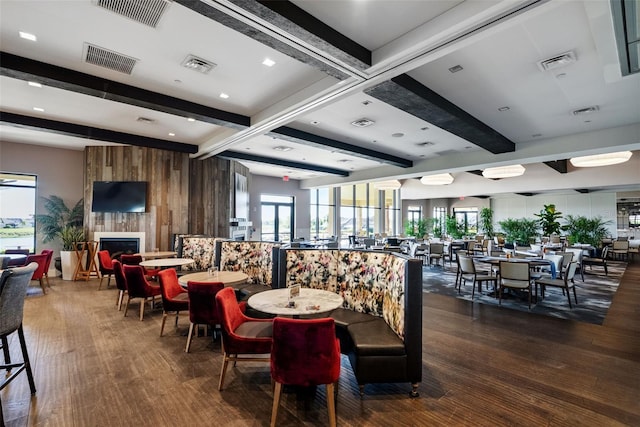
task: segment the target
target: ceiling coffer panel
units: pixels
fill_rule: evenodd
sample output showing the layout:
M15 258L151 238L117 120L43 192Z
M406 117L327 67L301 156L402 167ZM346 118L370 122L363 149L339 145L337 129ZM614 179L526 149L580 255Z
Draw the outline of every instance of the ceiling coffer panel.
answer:
M96 5L148 26L155 28L160 20L169 4L169 0L95 0Z
M93 45L87 43L85 46L85 61L90 64L127 74L131 74L136 63L137 63L137 59L115 52Z

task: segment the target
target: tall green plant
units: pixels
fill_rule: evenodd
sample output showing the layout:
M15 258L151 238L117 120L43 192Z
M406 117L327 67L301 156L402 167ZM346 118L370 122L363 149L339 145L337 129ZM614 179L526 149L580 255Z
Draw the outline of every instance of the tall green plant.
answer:
M608 235L609 231L606 226L612 222L610 221L605 221L602 217L597 216L593 218L588 218L584 216L580 216L566 215L566 224L562 226L562 230L566 231L570 244L581 243L589 244L595 247L599 247L601 241Z
M458 239L462 238L465 233L465 229L464 224L459 224L454 216L448 215L446 219L445 226L446 231L447 235L453 238Z
M556 207L553 203L548 205L544 205L543 209L541 209L539 213L533 214L539 218L538 222L542 230L543 235L548 236L552 234L560 234L561 229L561 225L558 220L562 218L562 213L556 210Z
M73 208L69 208L61 198L54 195L47 197L43 197L44 203L44 207L48 214L36 215L38 227L43 236L43 244L58 239L63 239L61 234L66 227L81 228L83 224L84 210L84 204L83 199L80 199Z
M421 219L414 221L407 221L405 224L405 234L408 236L415 236L421 238L428 233L428 221L425 219Z
M538 221L536 220L523 218L517 219L508 218L508 219L498 222L506 236L505 237L506 242L513 243L517 245L529 245L538 233Z
M440 219L435 217L431 217L433 218L429 218L430 226L430 228L432 232L435 237L440 238L442 237L442 228L440 223Z
M491 208L485 207L480 210L480 228L487 238L492 239L495 234L493 226L493 212Z

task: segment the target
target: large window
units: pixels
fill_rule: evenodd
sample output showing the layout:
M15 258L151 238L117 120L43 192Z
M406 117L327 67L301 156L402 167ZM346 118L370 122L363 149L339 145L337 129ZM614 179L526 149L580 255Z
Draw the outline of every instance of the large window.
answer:
M434 233L436 236L440 235L445 234L446 230L447 207L433 207L433 218L437 219L437 223L434 225Z
M5 249L28 249L32 253L35 249L35 216L36 176L5 173L0 173L0 253L4 253Z
M310 230L311 238L325 239L335 235L334 228L335 206L335 188L320 188L311 190L310 223Z
M454 215L456 219L456 222L464 227L464 235L473 235L477 234L478 230L478 207L466 207L464 208L454 208Z
M293 240L294 226L294 204L293 197L287 196L279 196L261 195L261 240L285 242L289 242Z

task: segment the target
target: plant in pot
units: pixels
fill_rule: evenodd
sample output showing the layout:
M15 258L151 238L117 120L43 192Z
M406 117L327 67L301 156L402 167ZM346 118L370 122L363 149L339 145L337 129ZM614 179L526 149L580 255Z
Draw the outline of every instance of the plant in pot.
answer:
M485 207L481 209L479 216L480 216L480 228L484 233L486 238L493 239L495 234L493 226L493 212L491 208Z
M567 215L565 219L566 224L561 227L567 234L570 245L581 243L584 244L589 244L595 248L599 248L601 241L610 233L606 226L612 222L610 221L605 221L602 217L598 216L592 218L588 218L584 216L579 216Z
M465 228L464 224L459 224L454 216L450 216L448 215L446 219L445 226L447 235L455 239L461 239L465 233Z
M548 205L544 205L543 209L541 209L539 213L534 215L539 218L538 222L542 230L542 234L545 236L549 236L553 234L560 234L561 229L561 225L558 220L562 217L562 213L556 210L555 204L550 204Z
M518 219L506 218L508 219L498 222L506 236L505 241L516 246L528 246L535 238L538 233L538 221L536 220L523 218Z
M405 234L408 236L415 236L421 238L427 233L427 229L428 223L426 219L418 219L420 220L408 221L405 224Z
M433 218L429 218L430 228L433 234L436 238L441 238L442 236L442 229L439 218L431 217Z
M67 280L71 280L75 267L75 256L73 252L73 242L79 242L84 240L84 233L82 229L84 210L84 206L83 199L80 199L73 208L69 208L60 197L53 195L48 197L43 197L44 201L44 207L47 213L38 215L36 217L39 229L43 237L43 243L59 240L62 244L61 256L55 259L55 264L56 268L63 273L63 279ZM70 266L72 272L68 272ZM63 257L66 262L63 262Z

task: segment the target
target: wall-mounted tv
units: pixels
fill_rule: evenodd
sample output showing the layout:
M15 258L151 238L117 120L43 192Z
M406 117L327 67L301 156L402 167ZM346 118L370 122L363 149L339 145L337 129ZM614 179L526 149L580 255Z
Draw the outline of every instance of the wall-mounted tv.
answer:
M147 182L139 181L94 181L93 186L92 212L146 212Z

